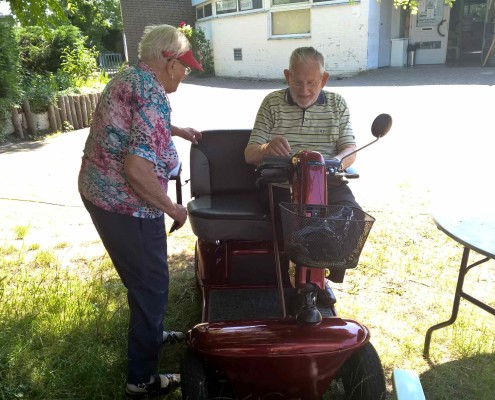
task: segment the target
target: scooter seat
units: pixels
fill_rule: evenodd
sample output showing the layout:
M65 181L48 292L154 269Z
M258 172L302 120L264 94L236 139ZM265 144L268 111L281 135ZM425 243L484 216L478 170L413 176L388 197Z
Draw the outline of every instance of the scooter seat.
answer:
M259 204L256 193L250 192L242 192L238 193L231 193L208 195L199 197L189 202L187 208L188 208L189 220L194 234L199 237L210 241L223 240L271 240L272 236L270 217Z
M191 194L193 198L188 204L189 220L194 234L199 238L214 242L218 240L250 240L263 241L272 239L272 229L269 215L259 203L256 182L259 176L253 165L247 164L244 160L244 150L251 134L251 130L213 130L202 132L202 138L198 144L191 146L190 160L191 184Z

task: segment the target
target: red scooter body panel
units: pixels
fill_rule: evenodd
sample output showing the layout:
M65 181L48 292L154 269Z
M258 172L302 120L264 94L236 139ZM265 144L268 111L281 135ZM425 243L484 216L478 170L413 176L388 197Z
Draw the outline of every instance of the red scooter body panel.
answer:
M323 156L319 152L301 151L296 154L293 158L293 164L299 164L300 168L296 168L296 172L293 176L293 181L291 182L292 192L291 196L293 203L327 205L327 181L325 163ZM324 289L325 269L320 269L310 268L303 266L298 267L295 278L296 287L304 287L309 274L312 282L316 284L320 289Z
M347 358L369 340L369 333L367 328L354 321L334 317L325 319L319 324L301 324L293 319L267 319L263 320L210 323L201 323L187 333L188 346L210 365L228 377L233 385L237 398L266 398L270 395L278 394L286 398L301 398L306 399L319 398L325 392Z

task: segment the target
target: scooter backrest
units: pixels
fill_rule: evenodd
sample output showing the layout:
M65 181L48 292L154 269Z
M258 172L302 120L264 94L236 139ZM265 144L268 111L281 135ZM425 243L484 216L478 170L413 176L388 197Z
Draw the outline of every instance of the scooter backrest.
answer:
M234 193L256 190L255 184L257 177L254 166L247 164L244 159L244 151L252 130L209 130L202 132L202 138L197 145L192 145L190 153L191 193L192 197L223 193Z

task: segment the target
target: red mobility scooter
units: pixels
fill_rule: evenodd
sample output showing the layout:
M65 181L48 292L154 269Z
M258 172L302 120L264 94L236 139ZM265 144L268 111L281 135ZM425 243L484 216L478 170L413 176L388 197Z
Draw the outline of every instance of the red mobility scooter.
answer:
M192 146L190 155L192 200L187 205L191 227L196 236L195 263L198 286L202 293L202 322L187 332L187 349L181 364L182 399L319 399L327 392L333 380L340 379L347 399L376 400L385 398L385 379L380 359L371 343L369 330L359 322L338 317L335 307L335 297L324 279L330 271L329 280L342 282L346 268L355 268L374 219L358 208L327 206L327 175L342 179L358 177L341 169L341 163L335 160L324 160L319 152L302 151L288 158L268 158L257 169L245 163L243 153L250 135L250 130L204 131L201 143ZM283 241L275 220L275 207L271 187L274 182L289 181L293 202L280 204L283 227ZM392 121L390 115L380 114L370 128L377 141L389 131ZM257 186L261 183L268 185L271 205L270 214L260 205ZM322 307L317 300L318 289L327 291L327 301Z

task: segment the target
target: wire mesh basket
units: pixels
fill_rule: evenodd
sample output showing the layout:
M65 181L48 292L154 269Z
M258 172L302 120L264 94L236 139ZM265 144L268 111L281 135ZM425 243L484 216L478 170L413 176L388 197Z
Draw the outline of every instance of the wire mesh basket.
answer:
M285 251L290 260L297 264L309 267L322 268L347 269L356 267L362 250L375 219L371 216L358 208L343 206L317 205L285 203L280 203Z

